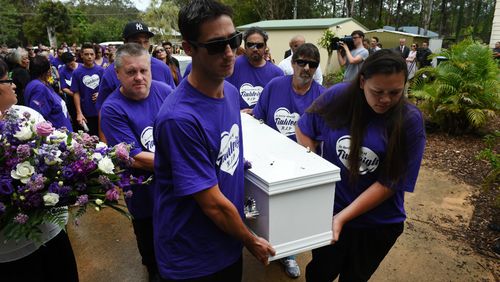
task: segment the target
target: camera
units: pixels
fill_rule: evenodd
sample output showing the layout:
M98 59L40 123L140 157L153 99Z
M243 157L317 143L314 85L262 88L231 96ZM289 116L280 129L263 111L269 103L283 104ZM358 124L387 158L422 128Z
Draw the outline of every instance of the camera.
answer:
M341 42L345 44L347 44L349 50L351 50L355 49L354 40L353 42L352 36L346 36L343 38L336 37L332 38L332 44L333 48L331 49L336 50L343 49L340 45L339 43Z

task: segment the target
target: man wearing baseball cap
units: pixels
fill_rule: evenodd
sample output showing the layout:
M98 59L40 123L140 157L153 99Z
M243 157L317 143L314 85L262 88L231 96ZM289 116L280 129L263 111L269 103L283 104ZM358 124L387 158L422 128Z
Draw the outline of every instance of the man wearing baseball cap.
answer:
M144 23L139 21L132 21L125 25L122 35L124 43L137 43L143 46L148 51L150 47L149 39L155 35L150 31L148 26ZM113 62L106 70L103 76L101 84L100 83L99 94L96 103L96 108L99 112L104 101L114 90L120 86L120 83L117 77L115 67ZM167 65L158 59L151 57L151 65L152 79L158 81L165 83L175 89L175 84L169 69Z

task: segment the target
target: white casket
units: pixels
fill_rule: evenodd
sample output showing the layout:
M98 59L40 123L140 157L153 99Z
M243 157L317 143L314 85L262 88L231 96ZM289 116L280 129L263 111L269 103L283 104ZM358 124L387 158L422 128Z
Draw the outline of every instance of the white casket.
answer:
M276 250L276 255L269 260L274 260L330 244L332 237L332 220L335 189L335 182L340 181L340 172L339 168L315 154L261 122L246 114L242 114L243 144L244 158L252 163L252 168L245 172L245 193L246 199L253 199L258 212L252 211L251 200L247 200L246 208L247 218L246 223L253 232L269 241ZM253 212L258 215L252 219L247 215Z

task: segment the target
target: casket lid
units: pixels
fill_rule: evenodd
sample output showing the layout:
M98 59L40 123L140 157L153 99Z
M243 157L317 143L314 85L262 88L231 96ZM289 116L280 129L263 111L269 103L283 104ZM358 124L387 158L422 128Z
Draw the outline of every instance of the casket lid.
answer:
M308 152L308 150L282 134L256 119L247 114L242 113L243 144L244 154L244 158L252 163L252 168L246 171L245 178L251 181L270 195L296 190L329 183L333 183L340 180L340 169L336 166L312 152Z

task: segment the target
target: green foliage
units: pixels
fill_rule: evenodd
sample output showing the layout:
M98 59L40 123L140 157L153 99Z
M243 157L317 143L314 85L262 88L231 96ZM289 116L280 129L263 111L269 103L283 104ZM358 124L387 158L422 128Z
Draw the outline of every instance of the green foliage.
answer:
M500 108L500 86L498 78L500 74L498 67L492 57L492 51L486 46L467 38L449 50L445 50L439 54L449 59L441 63L435 68L429 67L418 70L411 86L411 95L419 100L421 109L429 116L430 120L438 124L442 129L451 133L458 134L477 130L487 122L490 117L494 116Z
M333 52L333 44L332 39L337 35L330 29L326 29L323 33L322 37L319 39L318 44L321 47L325 48L327 50L329 57Z
M154 31L156 34L154 38L155 42L160 42L163 40L169 40L172 38L171 31L174 30L178 30L177 24L178 20L179 7L172 1L166 1L152 0L148 8L145 13L141 15L142 19L151 26L153 26L158 29Z
M500 131L497 130L492 134L485 136L484 140L486 147L478 154L477 159L487 161L491 168L484 180L483 185L484 189L499 189L500 175L500 157L497 151L500 137ZM500 195L498 195L496 201L497 206L500 207Z
M344 76L345 72L345 68L341 67L337 72L327 73L329 74L324 75L323 86L325 86L327 88L343 81Z
M1 16L0 17L2 21L2 27L0 30L0 43L5 43L9 46L14 46L20 43L19 37L19 33L21 24L20 23L18 9L9 1L4 0L0 0L0 5L2 8Z

